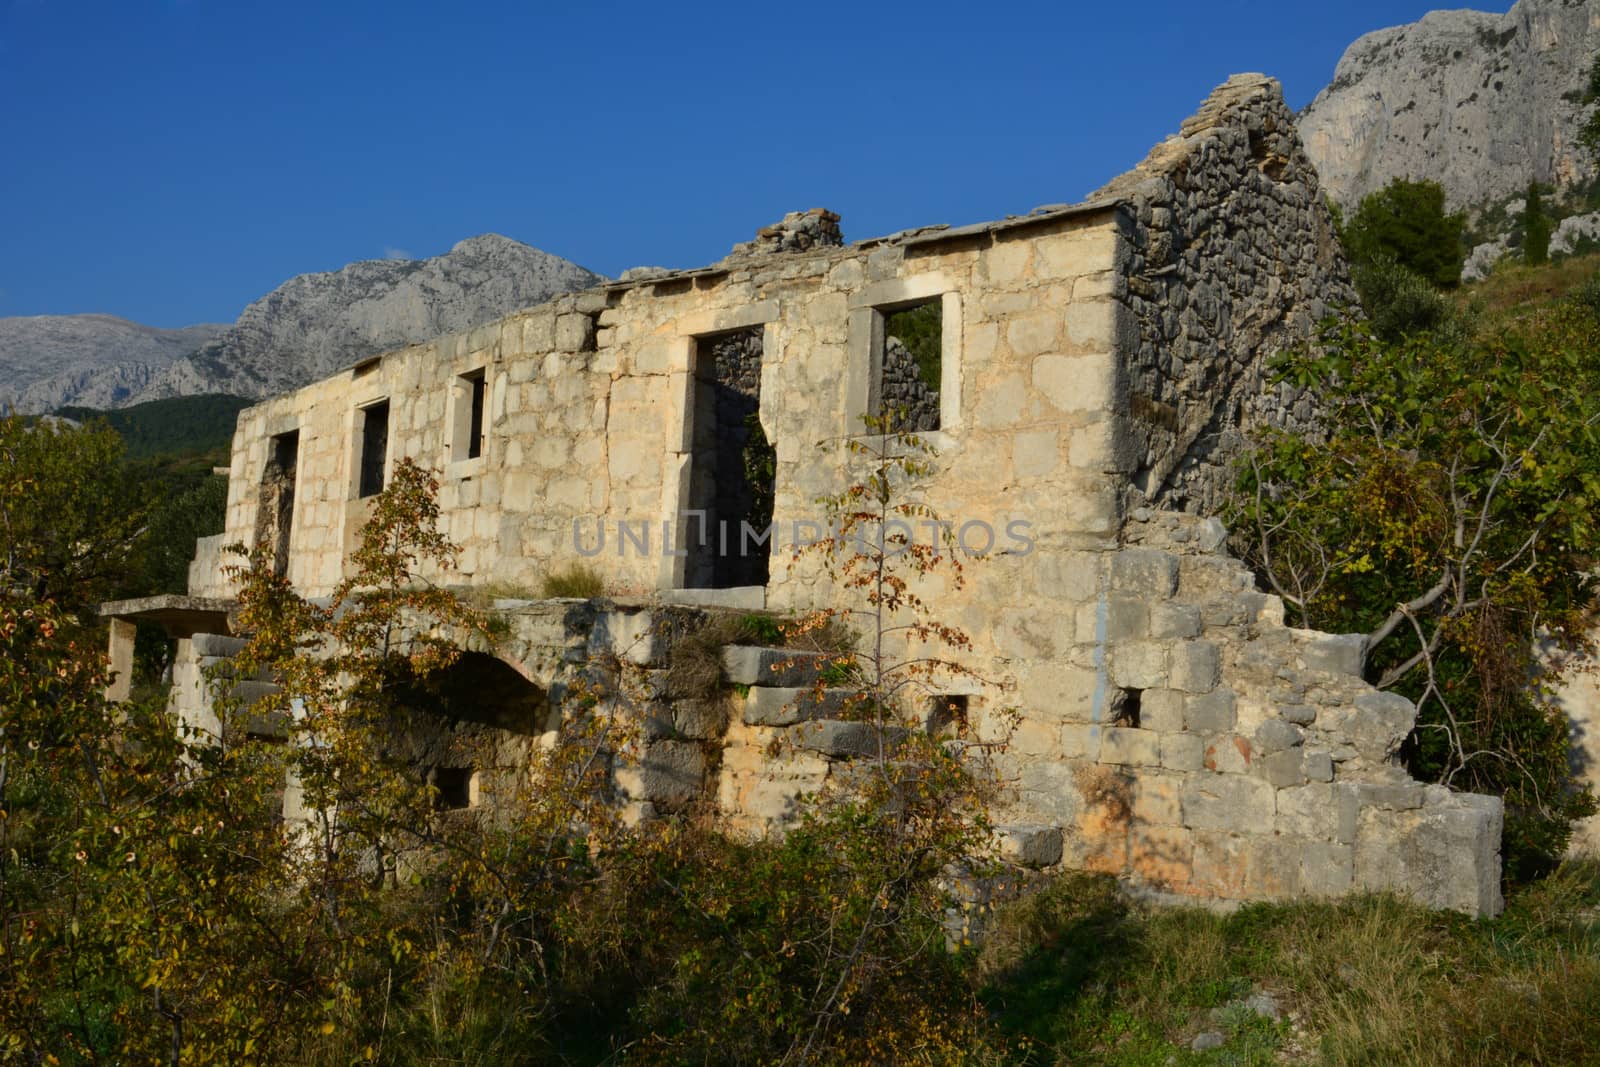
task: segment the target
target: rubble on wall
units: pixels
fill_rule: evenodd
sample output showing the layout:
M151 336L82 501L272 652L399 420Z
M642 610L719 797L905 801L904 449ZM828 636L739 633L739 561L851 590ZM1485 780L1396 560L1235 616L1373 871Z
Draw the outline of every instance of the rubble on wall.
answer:
M734 245L729 258L779 253L796 253L843 245L839 215L824 208L787 213L780 222L761 228L754 240Z

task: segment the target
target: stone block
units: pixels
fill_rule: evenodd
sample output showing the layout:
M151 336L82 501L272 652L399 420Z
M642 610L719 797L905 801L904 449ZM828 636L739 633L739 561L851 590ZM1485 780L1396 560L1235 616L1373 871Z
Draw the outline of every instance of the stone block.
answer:
M1056 410L1064 413L1101 412L1111 409L1115 372L1110 357L1103 355L1071 356L1045 353L1033 361L1031 378L1034 389Z
M1321 841L1340 840L1340 812L1333 788L1325 783L1312 783L1279 790L1276 800L1277 808L1276 829L1280 833Z
M723 662L728 681L737 684L782 688L806 686L816 681L820 670L826 664L827 654L789 649L738 645L723 648Z
M1084 758L1098 761L1104 728L1096 724L1068 724L1059 728L1059 754L1066 758Z
M1373 690L1356 697L1355 710L1346 720L1346 733L1363 757L1375 763L1381 763L1394 753L1411 730L1416 716L1415 707L1409 700L1398 694Z
M1280 719L1270 719L1258 726L1254 734L1255 747L1264 754L1282 751L1301 745L1305 736L1303 729Z
M1179 558L1170 553L1154 549L1125 549L1113 555L1112 564L1112 589L1149 599L1168 599L1176 592L1179 574Z
M1038 592L1044 596L1079 602L1093 600L1098 594L1103 554L1087 552L1046 553L1037 551L1031 558L1035 563L1035 582Z
M595 325L593 320L589 315L578 313L561 314L556 318L554 332L554 345L556 349L568 352L589 351L593 349Z
M1457 910L1480 918L1498 914L1504 904L1500 892L1500 844L1503 814L1499 798L1467 794L1450 794L1444 801L1408 811L1362 810L1355 852L1355 884L1362 889L1390 889L1409 896L1426 907Z
M1298 705L1281 705L1277 710L1279 718L1296 725L1309 725L1315 722L1317 714L1316 707L1299 703Z
M1184 729L1185 694L1171 689L1148 689L1143 692L1140 699L1140 712L1138 725L1144 729L1164 733L1178 732Z
M1211 775L1202 774L1190 778L1186 783L1182 797L1183 824L1193 829L1226 831L1237 833L1259 832L1264 828L1272 826L1275 815L1275 790L1265 782L1253 778L1231 775Z
M1421 783L1408 782L1391 784L1373 783L1356 783L1361 806L1391 811L1406 811L1422 807L1424 800L1424 787Z
M646 611L624 612L618 611L600 611L596 616L590 632L589 647L591 656L609 654L639 666L659 667L664 665L663 649L656 639L653 613Z
M1216 645L1209 641L1195 640L1179 643L1173 647L1170 657L1170 687L1192 693L1208 693L1217 687L1221 676L1220 654Z
M1302 752L1298 747L1270 753L1257 762L1258 771L1270 784L1279 789L1303 784L1305 780L1302 768Z
M1057 826L1035 824L997 825L996 830L997 842L1001 856L1010 862L1026 868L1037 869L1053 866L1061 861L1063 849L1063 837L1061 828Z
M1182 821L1181 799L1183 790L1184 777L1174 774L1142 773L1132 781L1131 815L1136 822L1159 825L1180 825Z
M667 810L683 806L700 795L704 787L707 764L704 749L695 742L662 740L647 744L637 762L621 765L616 772L617 784L631 800L651 802Z
M1166 683L1168 674L1167 663L1168 646L1163 643L1143 641L1130 641L1113 645L1109 654L1111 678L1114 684L1125 689L1148 689L1160 687Z
M1235 694L1226 689L1188 696L1185 703L1185 721L1187 729L1201 733L1219 733L1230 732L1234 729L1237 719Z
M1225 774L1242 774L1248 771L1255 756L1255 751L1249 739L1239 735L1229 734L1206 735L1203 756L1203 767L1208 770Z
M1303 662L1306 669L1359 676L1363 673L1367 642L1366 636L1361 634L1319 634L1308 642L1302 653Z
M1246 853L1246 891L1254 899L1286 899L1299 894L1302 853L1306 842L1295 838L1265 835L1252 839Z
M1145 884L1162 889L1173 889L1187 885L1193 877L1194 834L1179 826L1140 824L1130 828L1128 838L1128 865L1134 877Z
M1058 435L1055 430L1020 432L1014 435L1012 443L1012 466L1014 474L1019 478L1040 477L1053 472L1059 463L1060 453Z
M1302 767L1307 778L1314 782L1332 782L1334 775L1334 767L1331 753L1324 750L1314 750L1308 749L1304 752Z
M815 720L788 728L788 735L793 744L800 749L816 752L826 757L840 759L863 757L876 757L891 750L904 735L904 731L894 728L880 728L870 723L833 720Z
M752 686L745 699L741 720L750 725L785 726L811 720L836 716L844 708L851 691L843 689L823 689L820 694L812 687L782 687Z
M1242 898L1246 892L1248 852L1256 839L1248 839L1229 833L1197 832L1193 834L1192 873L1191 885L1196 889L1204 889L1224 898Z
M1071 767L1061 762L1050 760L1026 764L1018 770L1017 787L1024 806L1029 810L1064 824L1075 823L1083 809L1081 795Z
M1106 727L1098 759L1103 763L1137 766L1154 766L1160 764L1160 735L1148 730L1124 727Z
M196 633L190 638L195 655L203 657L231 657L237 655L246 645L246 639L224 635L204 633Z
M1197 638L1202 628L1201 610L1197 606L1169 603L1154 603L1149 606L1149 636L1155 639Z
M1319 842L1307 842L1300 847L1300 890L1309 895L1319 897L1337 897L1349 892L1353 885L1354 875L1354 851L1351 845Z
M1202 769L1204 765L1205 741L1200 735L1186 733L1172 733L1161 736L1161 767L1182 771L1197 771Z
M716 740L721 738L726 731L729 711L726 701L721 698L691 698L671 702L672 721L675 732L682 737L699 740Z

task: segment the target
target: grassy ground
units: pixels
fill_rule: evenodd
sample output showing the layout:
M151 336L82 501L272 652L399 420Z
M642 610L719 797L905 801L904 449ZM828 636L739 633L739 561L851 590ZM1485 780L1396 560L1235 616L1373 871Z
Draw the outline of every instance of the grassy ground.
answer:
M1551 299L1567 295L1580 288L1600 270L1600 254L1568 258L1558 263L1532 267L1508 262L1498 267L1485 279L1462 286L1455 295L1458 305L1464 309L1475 308L1494 319L1546 303Z
M1068 878L1004 913L978 964L986 1002L1003 1028L1031 1043L1030 1063L1123 1065L1316 1063L1321 1064L1600 1064L1600 862L1569 866L1546 880L1514 894L1503 917L1483 922L1429 912L1386 897L1365 897L1332 904L1255 905L1225 916L1195 909L1146 910L1121 902L1106 881L1088 877ZM1196 1053L1193 1039L1208 1032L1224 1039L1218 1049Z

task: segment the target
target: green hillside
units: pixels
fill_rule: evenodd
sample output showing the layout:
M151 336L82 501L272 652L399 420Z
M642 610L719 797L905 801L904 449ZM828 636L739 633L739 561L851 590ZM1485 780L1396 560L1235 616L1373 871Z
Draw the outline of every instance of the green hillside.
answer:
M72 406L61 408L54 414L82 422L104 418L124 439L129 458L145 458L178 454L208 453L226 449L231 441L238 412L254 402L242 397L215 394L160 399L125 408L103 411L91 408Z

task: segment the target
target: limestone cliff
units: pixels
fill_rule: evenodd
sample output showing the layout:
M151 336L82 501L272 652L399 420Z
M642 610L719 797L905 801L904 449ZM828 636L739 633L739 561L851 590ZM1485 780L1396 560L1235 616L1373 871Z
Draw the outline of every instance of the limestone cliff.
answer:
M26 412L48 411L68 403L103 408L119 405L141 390L166 366L228 330L223 324L205 324L172 330L153 328L108 314L55 315L0 318L0 407L13 407Z
M1299 130L1327 193L1347 206L1396 177L1439 180L1453 206L1471 207L1521 194L1531 179L1564 187L1586 182L1596 171L1575 138L1586 109L1581 100L1587 73L1600 44L1600 4L1587 0L1519 0L1505 15L1469 10L1433 11L1416 23L1367 33L1351 45L1337 66L1334 79L1299 116Z
M138 401L206 392L260 397L303 385L364 357L447 334L464 331L565 292L588 287L606 279L568 261L498 235L488 234L462 241L444 255L424 260L380 260L356 262L337 271L298 275L247 307L233 326L210 343L164 369L134 399Z

